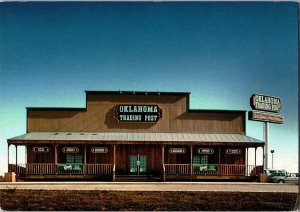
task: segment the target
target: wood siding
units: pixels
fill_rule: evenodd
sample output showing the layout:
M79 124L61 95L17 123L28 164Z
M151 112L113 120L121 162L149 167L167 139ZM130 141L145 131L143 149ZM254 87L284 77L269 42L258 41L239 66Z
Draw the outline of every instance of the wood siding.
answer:
M161 152L161 146L159 145L118 145L116 151L116 170L117 174L129 174L130 164L130 156L133 155L146 155L147 157L147 172L150 173L161 172L162 165Z
M171 132L210 133L234 133L245 134L245 112L241 111L200 111L202 110L192 111L188 109L189 97L186 95L177 96L171 95L127 95L87 94L87 106L86 110L79 110L63 109L59 110L55 109L27 109L27 131L30 132ZM118 104L146 105L154 104L159 106L162 110L162 118L156 123L120 123L114 117L114 109Z
M43 145L45 144L39 145L33 144L31 145L27 145L27 163L54 163L55 161L55 149L53 145ZM33 152L33 148L35 147L47 147L49 148L49 152Z

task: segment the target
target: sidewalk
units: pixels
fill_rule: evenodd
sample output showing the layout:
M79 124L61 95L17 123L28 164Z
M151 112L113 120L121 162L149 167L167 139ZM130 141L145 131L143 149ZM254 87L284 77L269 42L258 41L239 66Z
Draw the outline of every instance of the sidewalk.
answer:
M151 182L142 183L138 182L26 182L6 183L0 182L0 189L13 189L54 190L95 190L118 191L216 191L239 192L278 192L299 193L299 189L298 185L292 184L282 184L260 183L244 183L236 182L238 183L218 182Z

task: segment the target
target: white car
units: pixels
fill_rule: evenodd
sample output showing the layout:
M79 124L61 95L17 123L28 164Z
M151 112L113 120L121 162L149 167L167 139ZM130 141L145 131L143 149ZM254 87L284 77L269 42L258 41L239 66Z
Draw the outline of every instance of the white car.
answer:
M275 173L271 175L269 179L271 182L284 183L294 183L299 184L299 174L297 173L285 173L287 174L281 173Z

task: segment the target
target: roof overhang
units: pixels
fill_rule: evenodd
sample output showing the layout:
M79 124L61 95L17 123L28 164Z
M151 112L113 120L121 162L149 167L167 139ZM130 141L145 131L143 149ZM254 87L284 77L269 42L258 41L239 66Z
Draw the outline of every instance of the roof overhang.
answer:
M33 132L11 138L7 140L8 144L35 144L39 143L50 144L105 144L103 143L112 144L156 144L199 145L236 145L254 147L264 146L265 142L251 137L239 134L210 134L188 133L153 133L109 132Z

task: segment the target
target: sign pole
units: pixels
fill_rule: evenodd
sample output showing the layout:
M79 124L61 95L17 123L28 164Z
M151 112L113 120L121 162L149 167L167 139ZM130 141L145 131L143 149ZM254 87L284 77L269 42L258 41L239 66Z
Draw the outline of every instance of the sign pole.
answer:
M268 169L268 149L269 133L269 122L264 122L264 136L265 144L265 148L264 153L265 151L264 160L264 167L265 165L264 169Z
M259 94L253 94L250 99L250 104L251 108L255 111L249 111L248 115L249 120L258 121L264 122L264 139L265 143L263 151L263 163L264 169L268 169L268 152L269 132L269 125L270 121L272 123L283 124L284 118L285 117L279 114L275 114L282 110L282 101L280 97L270 96ZM273 167L273 157L272 159L272 169ZM271 153L273 153L273 150L271 150Z

